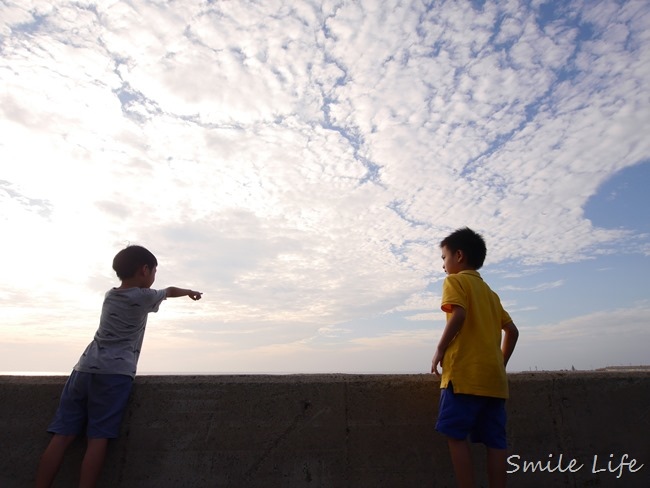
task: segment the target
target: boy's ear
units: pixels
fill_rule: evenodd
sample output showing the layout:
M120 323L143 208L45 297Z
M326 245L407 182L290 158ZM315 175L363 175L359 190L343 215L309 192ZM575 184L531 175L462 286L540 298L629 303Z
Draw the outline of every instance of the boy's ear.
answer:
M464 254L462 250L457 250L456 253L456 257L458 262L463 262L464 258Z

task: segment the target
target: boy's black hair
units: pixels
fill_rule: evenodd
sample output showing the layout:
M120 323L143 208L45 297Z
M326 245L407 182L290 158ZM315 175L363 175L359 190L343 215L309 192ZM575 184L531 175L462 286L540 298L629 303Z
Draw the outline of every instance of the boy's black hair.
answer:
M147 265L151 268L157 266L157 259L150 251L143 247L138 245L130 245L117 253L114 258L112 266L120 280L123 280L134 277L138 269L143 265Z
M440 242L440 248L445 247L452 252L462 251L468 263L473 269L477 270L481 268L485 259L487 251L485 242L482 236L469 228L465 227L456 230Z

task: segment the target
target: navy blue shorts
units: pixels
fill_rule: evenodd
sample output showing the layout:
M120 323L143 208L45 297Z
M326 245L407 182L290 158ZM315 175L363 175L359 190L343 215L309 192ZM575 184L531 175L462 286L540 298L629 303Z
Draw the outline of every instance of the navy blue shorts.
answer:
M85 427L87 438L115 438L119 436L121 423L132 388L133 378L127 375L113 374L98 374L73 371L65 384L57 411L51 423L48 428L48 432L64 435L78 435L83 433Z
M469 436L472 442L480 442L490 448L501 449L506 449L507 445L506 438L506 420L505 399L466 394L460 394L454 393L451 381L447 387L441 391L440 403L438 419L435 427L437 431L453 439L464 440Z

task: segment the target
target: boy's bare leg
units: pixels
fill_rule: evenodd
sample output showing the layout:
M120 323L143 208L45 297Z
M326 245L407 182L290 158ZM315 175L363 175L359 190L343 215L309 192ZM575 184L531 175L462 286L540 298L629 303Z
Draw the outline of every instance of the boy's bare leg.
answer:
M459 440L448 437L448 443L458 488L474 488L474 472L472 464L471 452L468 440Z
M87 448L82 462L81 469L79 488L94 488L99 477L106 455L108 443L108 439L102 438L88 438Z
M504 449L487 448L487 464L489 487L492 488L504 488L506 485L507 467L506 465L507 461L506 450Z
M75 438L75 435L66 435L54 434L42 456L37 471L35 488L49 488L51 485L61 465L66 450Z

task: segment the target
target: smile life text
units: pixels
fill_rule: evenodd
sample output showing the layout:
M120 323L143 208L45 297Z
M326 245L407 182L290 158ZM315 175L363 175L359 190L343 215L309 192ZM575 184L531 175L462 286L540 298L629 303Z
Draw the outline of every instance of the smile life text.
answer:
M562 473L569 472L573 473L581 470L585 465L574 458L564 459L563 453L556 457L553 453L548 455L548 459L532 461L528 460L522 460L520 455L515 454L508 457L507 460L509 467L507 474L517 473L520 469L523 473L532 472L545 472L552 473L557 472ZM639 464L637 460L626 454L616 458L614 454L610 454L608 462L602 459L597 455L594 455L591 465L591 470L593 474L604 473L616 474L616 478L621 478L625 472L632 474L637 472L643 468L645 464Z

